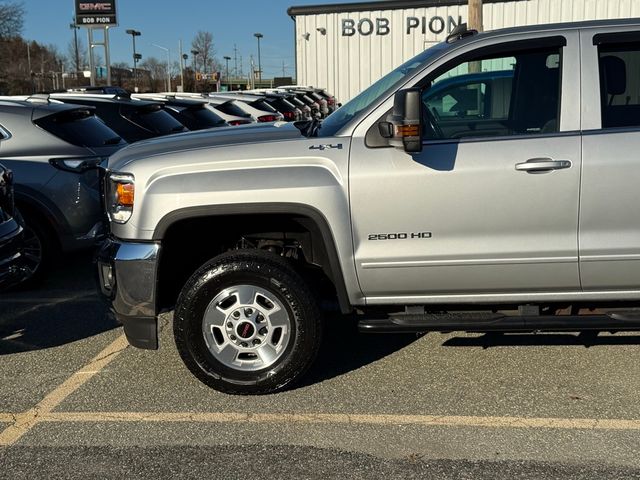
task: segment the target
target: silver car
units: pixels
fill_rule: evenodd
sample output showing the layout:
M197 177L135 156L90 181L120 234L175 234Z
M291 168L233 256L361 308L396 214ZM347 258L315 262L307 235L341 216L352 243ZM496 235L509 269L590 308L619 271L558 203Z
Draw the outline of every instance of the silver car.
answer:
M96 242L105 232L99 186L101 178L100 163L127 143L95 116L91 107L50 103L45 99L35 98L30 101L0 101L0 162L13 171L15 182L15 201L26 223L25 240L26 261L31 282L41 278L59 251L66 252L94 246Z

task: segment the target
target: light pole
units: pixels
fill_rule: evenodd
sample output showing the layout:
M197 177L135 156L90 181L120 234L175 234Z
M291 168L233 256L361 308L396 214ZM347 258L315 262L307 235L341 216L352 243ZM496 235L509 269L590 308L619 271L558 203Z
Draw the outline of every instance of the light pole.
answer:
M256 37L258 42L258 73L259 83L261 83L261 76L262 72L261 67L261 60L260 43L260 39L263 38L263 34L259 33L254 33L254 37Z
M70 23L69 27L74 30L74 35L75 57L75 65L76 87L79 83L79 73L80 67L78 42L77 31L80 27L76 26L75 23Z
M229 78L229 62L231 59L231 57L229 56L225 56L223 57L226 62L226 76L227 90L232 90L228 87L230 87Z
M126 29L126 33L132 36L133 48L133 60L134 68L133 72L134 82L134 91L138 92L137 81L137 62L139 58L140 58L136 52L135 41L135 37L141 35L141 32L133 29Z
M193 60L194 80L194 89L197 93L197 73L196 56L200 53L198 50L193 49L191 52L193 56Z
M163 50L166 51L167 55L167 82L166 84L167 88L166 92L171 92L170 70L170 49L164 47L157 44L152 44L152 46L154 46Z
M184 71L186 63L188 59L188 54L182 54L181 57L181 80L182 90L183 92L185 88L184 77Z

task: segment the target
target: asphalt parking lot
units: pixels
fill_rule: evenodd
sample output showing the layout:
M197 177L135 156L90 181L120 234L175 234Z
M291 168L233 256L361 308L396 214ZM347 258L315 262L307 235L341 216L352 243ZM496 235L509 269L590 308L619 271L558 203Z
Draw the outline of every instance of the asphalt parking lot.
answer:
M329 332L319 361L303 385L279 394L260 397L232 397L212 391L193 378L179 360L171 336L171 312L162 316L161 348L157 353L128 348L119 326L108 319L94 292L90 256L75 256L38 291L5 293L0 298L0 478L98 478L132 476L147 478L199 477L222 478L380 478L640 478L640 334L560 335L509 335L431 334L423 336L360 336L352 323L329 319Z

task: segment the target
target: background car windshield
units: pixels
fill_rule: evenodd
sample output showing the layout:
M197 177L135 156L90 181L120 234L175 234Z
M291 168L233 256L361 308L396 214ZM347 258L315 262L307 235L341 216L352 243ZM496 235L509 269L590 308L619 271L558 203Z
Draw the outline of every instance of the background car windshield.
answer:
M423 52L397 68L379 80L332 114L324 120L319 131L319 136L333 136L351 120L368 109L368 107L387 96L397 89L397 84L401 82L406 78L425 66L432 59L440 55L442 51L447 49L452 45L442 42Z

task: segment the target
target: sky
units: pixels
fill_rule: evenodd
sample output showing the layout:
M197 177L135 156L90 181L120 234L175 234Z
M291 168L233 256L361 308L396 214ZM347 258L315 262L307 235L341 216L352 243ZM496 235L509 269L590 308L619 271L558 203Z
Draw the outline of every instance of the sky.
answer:
M152 56L166 62L166 52L152 45L156 44L169 49L172 62L178 61L179 40L183 40L183 49L186 54L191 50L191 41L199 30L212 32L217 58L222 62L225 55L233 59L229 62L230 72L234 67L234 43L238 50L238 62L243 61L245 75L249 68L249 56L254 55L257 64L257 39L252 35L258 31L265 36L261 40L261 53L263 77L281 76L284 62L286 76L293 76L295 67L294 40L294 22L286 13L289 6L337 3L336 0L226 0L117 0L118 26L110 29L111 63L124 62L132 65L132 37L126 34L126 29L136 29L143 35L136 38L136 52L143 54L143 60ZM25 8L25 18L23 35L26 39L57 46L60 53L68 56L68 45L73 39L73 31L69 26L74 14L74 0L23 0ZM78 33L87 45L87 29L81 29Z

